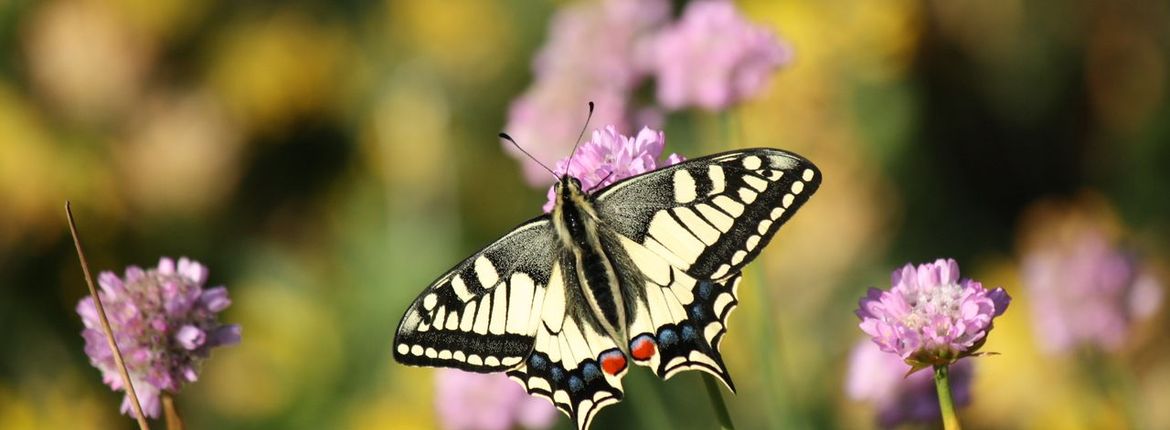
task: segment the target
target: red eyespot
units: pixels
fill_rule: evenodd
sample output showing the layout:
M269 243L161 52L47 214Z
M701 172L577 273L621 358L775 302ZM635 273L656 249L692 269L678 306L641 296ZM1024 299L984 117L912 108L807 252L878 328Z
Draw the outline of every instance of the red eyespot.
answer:
M601 355L600 359L603 370L607 373L615 376L626 368L627 362L625 355L619 351L615 350L605 352Z
M635 360L642 361L649 360L656 352L656 346L652 337L648 335L641 335L631 342L631 355Z

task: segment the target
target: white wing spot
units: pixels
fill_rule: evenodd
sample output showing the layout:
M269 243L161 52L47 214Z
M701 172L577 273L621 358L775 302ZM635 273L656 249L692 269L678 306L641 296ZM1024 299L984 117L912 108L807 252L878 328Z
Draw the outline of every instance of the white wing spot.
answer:
M437 358L438 356L438 352L435 348L431 347L427 347L425 351L425 356L429 358Z
M745 168L751 170L755 170L761 168L762 162L760 158L756 156L749 156L742 159L742 163Z
M711 200L718 206L733 217L738 217L743 213L744 207L742 204L733 200L725 195L720 195Z
M522 357L506 357L501 360L501 364L505 366L513 366L517 364L521 361L522 361Z
M491 305L492 303L491 296L485 296L479 304L478 311L475 317L475 323L474 321L473 331L479 334L487 334L490 321Z
M799 194L803 191L804 187L804 183L799 181L797 181L792 184L791 190L793 194Z
M438 358L442 360L450 360L452 357L452 352L449 350L440 350L438 354Z
M768 219L764 219L759 223L758 227L758 231L760 235L766 234L772 225L772 221Z
M740 188L738 191L739 198L745 202L743 203L749 204L753 202L758 194L755 192L747 188Z
M470 354L467 358L466 362L473 365L478 366L479 366L483 365L483 361L481 357L475 354Z
M783 177L783 171L777 170L769 170L766 174L768 179L772 181L777 181Z
M436 306L437 302L437 296L433 293L432 293L425 296L423 300L423 305L426 310L432 310Z
M461 330L467 332L472 330L472 325L475 319L475 314L477 302L471 302L466 305L464 310L464 314L460 323L459 328Z
M726 275L730 268L727 264L722 264L716 271L712 273L711 278L714 279L718 279Z
M447 315L446 322L444 328L447 330L455 330L459 327L459 323L458 312L452 312Z
M749 251L754 249L758 244L760 240L760 236L756 235L752 235L745 241L746 249Z
M422 356L424 353L424 348L420 345L413 345L411 348L411 353L414 355L418 356Z
M460 275L456 275L452 278L451 283L452 289L460 300L465 302L470 300L474 298L474 295L470 292L465 283L462 279Z
M811 181L815 176L815 172L811 169L806 169L802 174L802 178L806 181Z
M794 195L792 194L785 194L782 199L783 206L786 208L790 206L794 200Z
M737 265L741 263L747 254L744 250L738 250L732 255L731 261L733 265Z
M751 175L747 175L743 178L746 183L754 188L758 191L762 192L766 190L768 183L762 179Z
M726 307L731 303L733 299L731 295L723 293L719 295L716 299L713 304L713 309L716 315L722 315Z
M484 365L492 367L496 367L500 365L500 362L498 358L494 356L489 356L484 359Z
M530 314L533 304L535 284L531 277L524 273L520 272L516 272L512 275L509 287L511 295L507 302L508 305L506 327L507 332L515 334L524 334L528 333Z
M493 296L493 306L491 312L491 320L489 326L489 331L493 334L500 335L505 333L508 316L507 315L508 307L507 288L497 288Z
M405 355L409 353L410 349L409 345L403 344L399 344L397 347L397 352L401 355Z
M651 236L674 254L688 263L693 263L705 248L702 242L671 217L668 211L663 210L656 213L652 220L648 231Z
M725 178L723 168L718 165L713 164L708 166L708 175L712 185L712 188L708 195L715 195L723 192L725 185Z
M681 204L690 203L696 199L696 184L694 179L686 169L679 169L674 172L673 179L674 196L677 203Z
M785 211L783 208L774 208L771 212L770 216L773 220L777 220L778 219L782 216Z
M499 280L499 276L492 262L487 258L482 255L476 259L474 265L476 274L482 287L486 289L490 289L494 287Z
M465 362L466 360L465 354L461 351L454 351L452 355L453 358L458 361Z

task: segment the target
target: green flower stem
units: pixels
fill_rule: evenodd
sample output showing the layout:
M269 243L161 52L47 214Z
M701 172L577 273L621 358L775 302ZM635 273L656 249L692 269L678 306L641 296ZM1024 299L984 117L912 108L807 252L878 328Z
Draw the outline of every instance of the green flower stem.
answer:
M945 365L939 365L934 367L934 379L938 394L944 429L947 430L960 430L961 428L954 406L951 394L948 378L949 368Z
M705 387L722 429L727 430L734 430L735 428L719 388L719 384L711 374L703 373L703 378Z

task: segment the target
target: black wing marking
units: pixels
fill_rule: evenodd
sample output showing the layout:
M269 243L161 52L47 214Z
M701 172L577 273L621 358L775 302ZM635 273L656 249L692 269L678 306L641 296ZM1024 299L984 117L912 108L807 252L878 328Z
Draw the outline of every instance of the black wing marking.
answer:
M508 376L522 385L530 394L547 399L573 420L579 429L587 428L595 416L602 408L619 402L623 397L621 380L627 369L625 356L610 337L604 336L585 307L575 305L579 293L571 258L566 256L554 269L545 300L545 305L536 332L534 349L521 365L507 372Z
M402 364L420 366L450 367L481 373L507 370L521 364L532 350L546 291L549 287L556 246L554 233L547 216L541 216L522 224L497 241L461 262L423 291L408 309L399 325L394 343L394 358Z
M727 319L738 303L736 292L741 274L736 273L719 280L695 279L650 249L627 238L613 234L607 234L607 246L612 249L620 247L623 252L613 252L625 274L639 274L641 288L627 289L627 295L633 302L632 318L629 328L629 350L635 363L650 367L660 378L667 379L684 370L700 370L718 377L732 392L736 389L724 364L719 348L726 331Z
M600 191L593 197L596 210L603 223L618 233L647 247L696 279L720 280L734 275L757 256L779 228L819 187L821 176L815 165L800 156L782 150L762 148L727 152L691 160L615 183Z

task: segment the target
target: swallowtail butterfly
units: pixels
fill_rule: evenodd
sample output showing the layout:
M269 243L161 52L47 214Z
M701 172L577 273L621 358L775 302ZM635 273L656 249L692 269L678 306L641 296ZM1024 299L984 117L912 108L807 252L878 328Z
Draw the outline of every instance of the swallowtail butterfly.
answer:
M554 210L523 223L503 237L459 263L423 291L406 312L398 328L394 344L394 359L406 365L449 367L480 373L504 372L534 395L547 398L584 430L600 409L623 399L621 380L631 362L648 367L664 380L683 370L700 370L716 376L733 392L734 387L718 348L725 333L728 316L738 302L737 291L742 269L758 255L776 232L817 189L821 180L819 169L801 156L777 149L761 148L733 151L694 159L619 181L588 194L577 179L564 174L555 186L556 197Z

